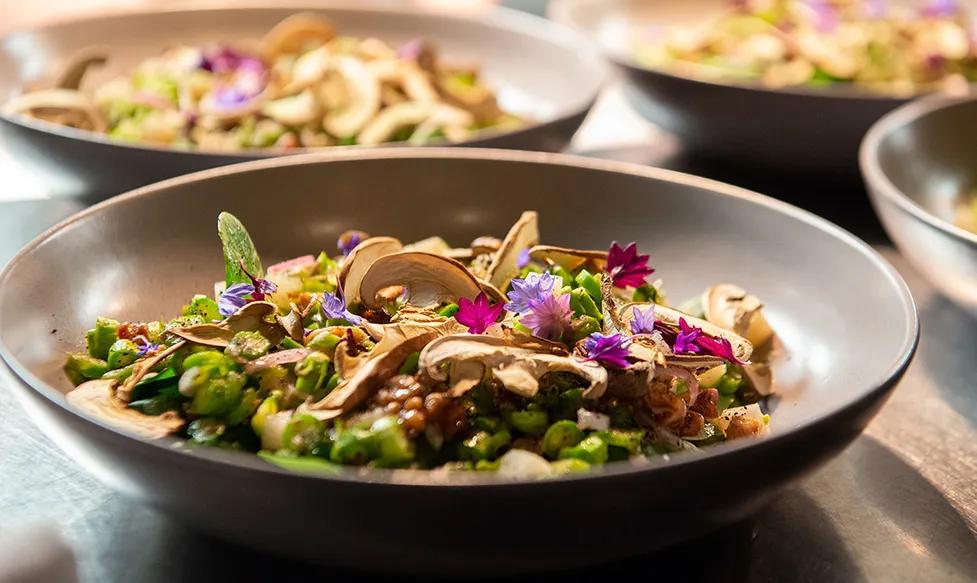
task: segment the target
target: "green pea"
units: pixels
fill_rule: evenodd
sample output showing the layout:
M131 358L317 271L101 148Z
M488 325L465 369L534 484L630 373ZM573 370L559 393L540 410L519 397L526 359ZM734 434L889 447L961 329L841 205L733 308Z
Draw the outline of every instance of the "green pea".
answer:
M242 373L230 372L226 377L212 378L203 383L196 391L189 411L196 415L220 415L230 411L239 404L246 378Z
M575 278L575 282L588 293L593 300L598 305L600 304L602 296L601 291L601 283L589 272L586 269L582 269Z
M558 457L561 450L578 444L584 439L585 435L577 426L576 422L569 420L563 420L555 422L545 431L542 443L543 452L547 457L554 458Z
M592 465L601 465L608 461L608 445L601 436L593 433L581 441L575 446L561 448L558 455L559 459L566 459L571 458L580 459Z
M330 454L330 459L334 462L346 465L364 465L376 458L379 453L379 446L376 435L364 428L351 428L340 431L334 442Z
M716 388L721 396L731 396L736 394L742 386L743 382L742 374L737 367L729 366L726 372L716 385Z
M415 455L414 445L408 437L403 428L395 417L385 417L376 421L371 427L370 432L376 436L379 448L379 454L376 461L381 467L403 467L413 460Z
M196 315L206 322L210 322L223 319L222 315L219 313L218 304L213 300L203 295L195 295L189 304L183 310L183 316L189 316Z
M453 317L459 311L460 307L457 303L451 303L441 309L438 313L441 317L449 318Z
M132 340L124 339L119 339L111 345L108 354L107 362L110 369L118 369L129 365L135 362L139 357L138 352L139 348Z
M261 436L263 431L266 418L270 415L276 414L281 410L282 398L282 393L276 391L261 402L251 419L250 423L252 428L256 435Z
M415 375L418 371L418 365L420 352L412 352L407 357L398 372L401 374Z
M602 435L609 446L621 448L625 450L632 455L637 454L640 450L641 444L646 432L642 430L631 430L633 431L612 429Z
M100 378L108 372L109 367L106 361L82 354L73 353L69 354L63 369L65 373L74 384L80 384L85 381Z
M205 445L215 445L225 433L226 427L216 419L204 417L191 422L187 430L187 434L193 442Z
M307 347L314 350L320 351L329 355L334 354L336 347L341 340L338 336L324 332L316 334L308 344Z
M564 475L575 472L588 471L591 467L591 465L582 459L574 458L568 458L552 461L550 464L555 474L560 475Z
M517 431L525 435L533 437L538 437L542 435L546 432L549 425L548 414L544 411L515 411L510 414L510 425Z
M246 360L254 360L267 354L272 347L270 341L258 332L254 331L244 331L236 333L225 350L226 354L235 358L240 358Z
M325 439L326 433L325 427L321 421L308 414L295 414L291 418L285 426L282 437L283 450L301 454L308 454Z
M119 325L119 321L107 318L99 317L96 322L95 328L89 330L86 334L86 342L89 354L91 357L103 360L107 360L109 351L112 345L118 338L116 331Z

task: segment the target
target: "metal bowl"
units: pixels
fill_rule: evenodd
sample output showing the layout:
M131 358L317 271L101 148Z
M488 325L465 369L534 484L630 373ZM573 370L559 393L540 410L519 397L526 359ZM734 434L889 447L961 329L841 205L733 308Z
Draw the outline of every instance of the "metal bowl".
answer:
M954 225L955 203L974 188L977 169L977 136L968 130L977 124L977 100L970 98L929 98L912 103L887 115L871 128L861 145L860 160L862 173L874 207L885 229L904 255L944 294L977 316L977 235Z
M624 76L632 104L647 119L680 137L687 149L699 155L762 168L769 171L843 179L857 177L857 156L859 143L871 124L887 112L905 103L907 99L873 95L848 87L768 89L756 83L717 82L701 80L650 69L638 63L632 51L642 30L653 24L666 26L699 23L720 13L727 5L726 0L686 0L682 2L645 2L641 0L552 0L548 12L550 18L579 30L598 43Z
M671 171L561 155L465 149L389 149L286 158L214 170L153 185L96 206L51 229L29 245L0 274L0 355L13 374L13 390L45 433L79 463L113 488L172 513L205 531L268 553L368 570L492 575L579 566L633 555L700 535L756 513L784 486L822 465L854 440L884 402L914 355L918 330L916 309L905 283L877 253L851 235L805 211L735 187ZM788 351L775 367L780 396L772 402L771 437L728 442L698 454L654 459L647 467L617 462L591 474L554 481L502 483L481 472L449 483L382 470L331 477L288 474L249 454L138 440L78 414L66 405L63 393L71 388L59 368L66 350L76 350L97 315L129 319L152 318L178 311L185 300L223 276L223 259L215 227L217 213L227 209L242 218L267 263L334 246L339 232L352 227L412 240L438 234L455 243L486 233L502 234L524 209L540 210L542 235L551 244L600 249L613 240L634 241L650 255L674 302L722 281L737 281L766 301L766 315ZM567 544L586 544L586 552L568 552Z
M375 36L396 45L417 38L431 39L446 57L481 64L486 81L497 91L501 107L539 122L518 131L502 132L486 130L459 145L561 152L576 132L599 93L607 68L598 52L580 35L543 19L503 8L484 6L453 12L409 6L326 5L310 1L269 2L265 0L215 7L154 7L133 12L88 17L8 34L0 39L0 104L22 89L25 83L63 64L79 51L95 45L107 45L111 51L108 65L85 78L88 88L131 70L141 60L178 41L197 45L221 40L256 39L288 15L307 9L330 17L342 34ZM283 151L257 150L238 153L213 153L121 143L99 134L58 126L18 116L0 116L0 136L13 156L49 180L56 191L101 198L178 175L244 161L283 155Z

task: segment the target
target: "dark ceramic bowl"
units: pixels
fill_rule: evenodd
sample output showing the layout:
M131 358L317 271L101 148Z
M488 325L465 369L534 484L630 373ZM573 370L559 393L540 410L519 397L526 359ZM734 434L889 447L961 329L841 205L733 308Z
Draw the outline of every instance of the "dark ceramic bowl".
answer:
M641 114L664 129L680 137L689 150L697 154L787 174L805 174L834 179L857 178L858 145L871 124L884 114L904 103L907 99L872 95L847 87L767 89L756 83L705 81L651 69L640 64L634 56L634 45L643 33L653 26L690 25L713 18L728 6L726 0L685 0L681 2L647 2L640 0L551 0L548 11L549 18L579 30L598 43L626 79L630 100Z
M487 575L571 567L625 557L704 534L758 511L783 487L825 463L855 439L887 398L913 356L918 334L916 309L905 283L879 255L850 234L797 208L728 185L665 170L559 155L464 149L387 149L279 159L211 171L160 183L100 204L53 228L29 245L0 273L0 356L13 373L11 387L44 432L84 467L114 488L167 511L214 535L269 552L359 569ZM617 462L593 474L553 481L502 483L481 472L460 483L439 483L390 471L323 477L285 473L246 453L181 448L170 442L145 442L106 427L69 409L62 394L71 388L59 369L65 351L76 349L97 315L142 320L176 312L191 294L208 289L224 273L216 215L225 209L242 218L267 263L332 247L341 231L353 227L410 240L438 234L455 243L488 233L502 234L524 209L538 209L545 242L600 249L613 240L634 241L649 253L673 300L699 293L710 283L737 281L766 302L766 313L789 353L776 366L780 396L773 401L770 438L729 442L699 454L655 459L646 467Z
M297 0L278 2L247 0L229 7L155 7L134 12L88 17L9 34L0 39L0 104L21 90L24 84L63 64L87 46L107 45L111 51L108 66L91 72L84 85L89 88L131 70L134 65L175 42L199 45L222 40L257 39L286 16L305 10L322 13L332 20L341 34L375 36L395 45L417 38L431 39L445 57L481 65L487 83L497 91L501 107L539 122L518 131L504 132L485 130L460 145L559 152L565 148L595 101L608 70L597 51L580 35L543 19L503 8L484 6L454 12L410 6L366 6L362 3L337 4ZM0 116L0 137L14 156L44 177L52 178L53 189L100 199L160 180L196 171L244 161L282 155L282 151L256 150L239 153L186 152L170 148L124 144L100 134L75 130L17 116Z
M904 255L943 293L973 314L977 315L977 235L954 225L955 206L962 196L969 196L977 185L977 136L970 130L977 125L977 98L950 99L930 98L907 105L882 118L868 133L862 145L860 161L863 175L872 202L885 229Z

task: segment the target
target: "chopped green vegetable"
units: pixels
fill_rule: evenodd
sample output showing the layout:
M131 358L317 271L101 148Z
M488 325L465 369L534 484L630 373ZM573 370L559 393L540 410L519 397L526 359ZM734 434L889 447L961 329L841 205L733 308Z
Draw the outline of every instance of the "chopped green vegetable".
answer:
M582 459L574 458L568 458L552 461L550 464L555 474L562 475L578 472L587 471L591 469L591 465Z
M602 317L597 307L601 302L601 283L590 273L585 268L578 273L574 281L589 294L595 304L594 313L587 312L588 314L598 318Z
M379 445L379 455L375 461L382 467L402 467L414 459L415 452L413 444L395 417L385 417L376 421L371 427L370 431L375 435Z
M543 435L546 431L549 424L548 414L544 411L513 411L509 417L509 424L519 433L533 437L538 437Z
M135 362L138 358L138 347L132 340L124 339L120 339L113 343L110 348L108 354L107 362L110 369L118 369L129 365Z
M66 374L71 380L77 384L89 380L100 378L108 372L109 368L108 363L104 360L81 354L71 353L68 357L63 369Z
M554 458L558 457L562 449L575 446L581 442L585 436L574 421L566 420L561 420L551 425L544 433L542 445L543 452L547 457Z
M206 296L197 294L193 297L190 304L183 309L183 316L190 316L194 315L199 316L205 322L210 322L224 319L219 312L217 303L213 300Z
M226 354L233 357L248 360L254 360L268 353L272 347L270 342L257 331L244 331L236 333L226 349Z
M418 371L418 365L420 352L410 353L397 373L401 374L415 375Z
M290 452L301 454L309 454L326 438L326 432L323 423L311 415L305 414L296 414L291 417L285 426L282 438L283 449Z
M451 303L446 306L439 311L438 314L443 317L448 318L454 317L459 310L460 309L459 305L455 303Z
M251 419L250 423L252 428L256 435L261 436L263 431L266 418L270 415L276 414L281 410L282 400L282 394L276 391L268 397L259 405Z
M99 317L94 328L88 331L86 335L86 341L89 354L91 357L103 360L107 360L109 351L113 344L118 338L116 331L119 325L118 321L107 318Z
M593 433L574 446L561 448L559 452L558 459L566 459L571 458L580 459L592 465L599 465L608 461L608 445L603 436Z

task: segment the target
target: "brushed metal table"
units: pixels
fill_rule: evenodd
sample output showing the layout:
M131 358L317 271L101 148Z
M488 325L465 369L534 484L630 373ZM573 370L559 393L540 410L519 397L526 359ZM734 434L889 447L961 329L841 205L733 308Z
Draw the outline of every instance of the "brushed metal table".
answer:
M669 550L587 570L534 577L532 581L651 580L678 582L832 583L885 582L977 582L977 322L941 296L893 249L875 219L859 184L818 184L768 176L753 170L729 168L685 157L675 141L635 118L620 90L610 89L579 136L574 150L597 156L669 167L723 180L784 199L829 218L876 246L907 279L919 305L923 336L917 358L894 395L862 437L829 465L792 487L753 520ZM197 533L151 509L128 502L87 475L36 429L6 389L0 386L0 527L46 518L58 526L76 549L84 583L143 583L271 580L280 583L319 581L360 581L364 575L290 563L235 547ZM18 248L49 226L85 206L83 201L53 197L31 176L11 185L12 163L0 157L0 200L27 199L0 203L0 264L6 262ZM722 497L722 484L701 484L702 490ZM649 528L669 528L649 517Z

